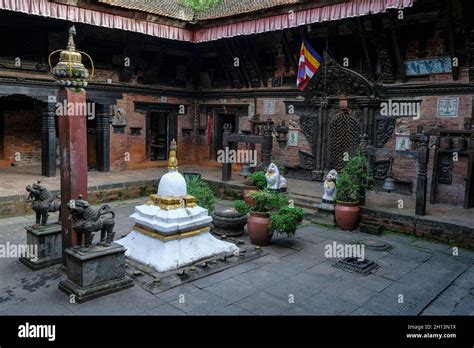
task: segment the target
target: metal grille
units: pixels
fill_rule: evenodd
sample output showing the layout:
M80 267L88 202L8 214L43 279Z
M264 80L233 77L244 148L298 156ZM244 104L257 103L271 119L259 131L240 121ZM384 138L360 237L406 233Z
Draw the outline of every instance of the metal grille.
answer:
M330 129L330 158L331 168L334 168L338 171L342 169L345 165L344 156L346 152L350 155L354 153L358 143L360 130L357 118L348 113L342 113L333 120Z
M334 265L334 267L342 269L346 271L359 273L363 275L367 275L379 267L375 262L367 259L361 260L360 261L354 257L350 257L339 261Z

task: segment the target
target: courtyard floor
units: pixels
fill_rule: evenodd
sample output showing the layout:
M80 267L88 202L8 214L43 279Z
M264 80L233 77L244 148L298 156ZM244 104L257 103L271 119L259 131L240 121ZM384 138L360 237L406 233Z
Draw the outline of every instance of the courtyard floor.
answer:
M151 293L143 288L137 278L133 288L81 304L70 303L68 297L57 289L57 285L64 274L59 266L33 272L28 269L15 258L0 259L0 315L245 315L474 315L474 252L460 249L458 255L454 257L452 247L394 233L385 232L379 236L322 228L305 221L297 231L295 238L274 238L270 246L262 247L262 256L156 294ZM325 247L333 243L356 243L361 240L382 240L392 247L384 252L365 248L365 257L376 262L381 267L373 274L364 276L339 269L332 265L338 260L325 258ZM25 243L26 235L24 227L33 223L33 215L0 220L0 243ZM135 205L144 204L145 198L112 203L116 214L116 237L120 238L129 232L132 224L128 217L133 211ZM250 247L248 236L243 236L244 245ZM230 203L224 201L219 203L225 205Z
M27 193L24 187L39 180L50 190L59 190L60 186L59 167L56 176L51 178L40 176L41 168L37 166L24 166L20 167L0 167L0 201L20 201L20 195L24 199ZM114 184L141 183L158 179L169 170L165 167L157 167L153 168L138 169L110 172L88 172L88 184L89 190L103 190ZM371 209L397 215L415 216L415 195L410 196L398 194L394 192L368 191L365 207ZM470 228L474 227L474 208L464 209L460 206L456 206L439 203L430 205L427 201L426 215L418 218L439 222L449 223ZM305 201L310 204L319 203L323 193L322 182L300 180L288 178L288 191L296 200ZM179 172L195 172L200 173L204 179L221 183L221 169L217 168L188 165L180 165ZM227 184L244 186L244 178L240 177L237 172L233 172L231 180ZM399 206L400 200L403 200L403 209Z

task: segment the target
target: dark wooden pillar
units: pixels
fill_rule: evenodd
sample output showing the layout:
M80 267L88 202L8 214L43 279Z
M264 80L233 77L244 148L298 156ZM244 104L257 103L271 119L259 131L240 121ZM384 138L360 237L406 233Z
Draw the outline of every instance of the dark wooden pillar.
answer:
M55 118L55 101L48 101L46 111L42 113L42 176L52 177L56 177L56 153L57 143L56 139Z
M370 100L368 99L358 99L357 102L358 106L362 109L362 122L360 132L361 135L365 134L366 135L370 134L369 125L369 118L370 120L369 108Z
M66 260L64 251L68 248L77 245L77 238L76 234L72 229L72 223L67 205L73 199L77 199L81 194L86 201L87 199L87 181L88 176L87 159L87 130L86 113L70 115L58 116L59 142L60 147L61 169L61 214L62 236L63 264L65 264ZM58 101L65 105L64 102L68 104L77 104L86 103L86 92L83 90L77 92L73 89L61 87L58 91Z
M267 166L271 163L271 159L273 140L273 135L272 137L273 129L272 122L270 119L265 126L263 128L263 142L261 150L262 163L263 163L264 168L269 167Z
M230 181L231 179L232 165L233 164L228 161L224 161L222 165L222 181ZM228 138L231 133L231 127L228 127L224 126L223 145L223 150L225 151L230 148L230 144L228 140Z
M427 168L429 156L429 150L428 146L429 138L426 134L421 137L418 157L419 163L419 167L417 179L416 196L416 207L415 214L423 216L426 214L427 178Z
M99 109L99 113L96 114L97 120L97 144L96 142L97 150L97 170L103 172L110 172L110 109L110 105L104 103Z

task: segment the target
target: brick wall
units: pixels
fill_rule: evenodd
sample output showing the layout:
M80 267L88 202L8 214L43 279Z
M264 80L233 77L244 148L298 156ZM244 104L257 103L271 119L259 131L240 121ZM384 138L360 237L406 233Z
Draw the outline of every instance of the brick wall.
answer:
M4 115L5 121L5 131L4 146L5 158L19 166L37 164L41 164L41 110L36 106L30 109L10 110L5 110ZM18 162L16 159L16 153L20 156Z
M110 151L110 164L111 170L121 170L151 166L162 166L167 165L167 161L148 161L146 154L146 119L147 115L146 111L140 110L135 110L135 102L141 102L153 104L186 105L186 114L177 116L178 152L178 157L181 163L195 162L195 148L192 144L192 138L184 138L182 128L193 128L194 112L194 104L192 99L168 97L167 103L161 103L161 96L125 93L122 99L117 100L117 107L123 108L127 116L127 125L124 133L114 133L112 125L111 128ZM141 128L141 135L131 135L131 127ZM127 152L129 161L127 161Z

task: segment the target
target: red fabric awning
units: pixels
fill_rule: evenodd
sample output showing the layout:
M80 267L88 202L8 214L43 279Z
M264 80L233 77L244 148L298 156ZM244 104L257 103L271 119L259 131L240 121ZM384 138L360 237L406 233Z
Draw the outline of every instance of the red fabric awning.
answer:
M361 16L373 13L385 12L388 9L394 8L399 9L413 6L413 0L356 0L352 1L298 11L246 21L217 26L206 29L201 29L195 32L193 42L201 42L214 40L236 36L254 34L285 29L319 22L339 20L344 18Z
M115 29L131 31L161 38L193 42L204 42L241 35L255 34L295 27L308 24L366 15L372 13L384 12L392 8L400 9L413 6L413 0L357 0L319 7L277 15L201 29L193 31L168 25L155 23L73 6L49 2L48 0L0 0L0 10L7 10L57 19Z

